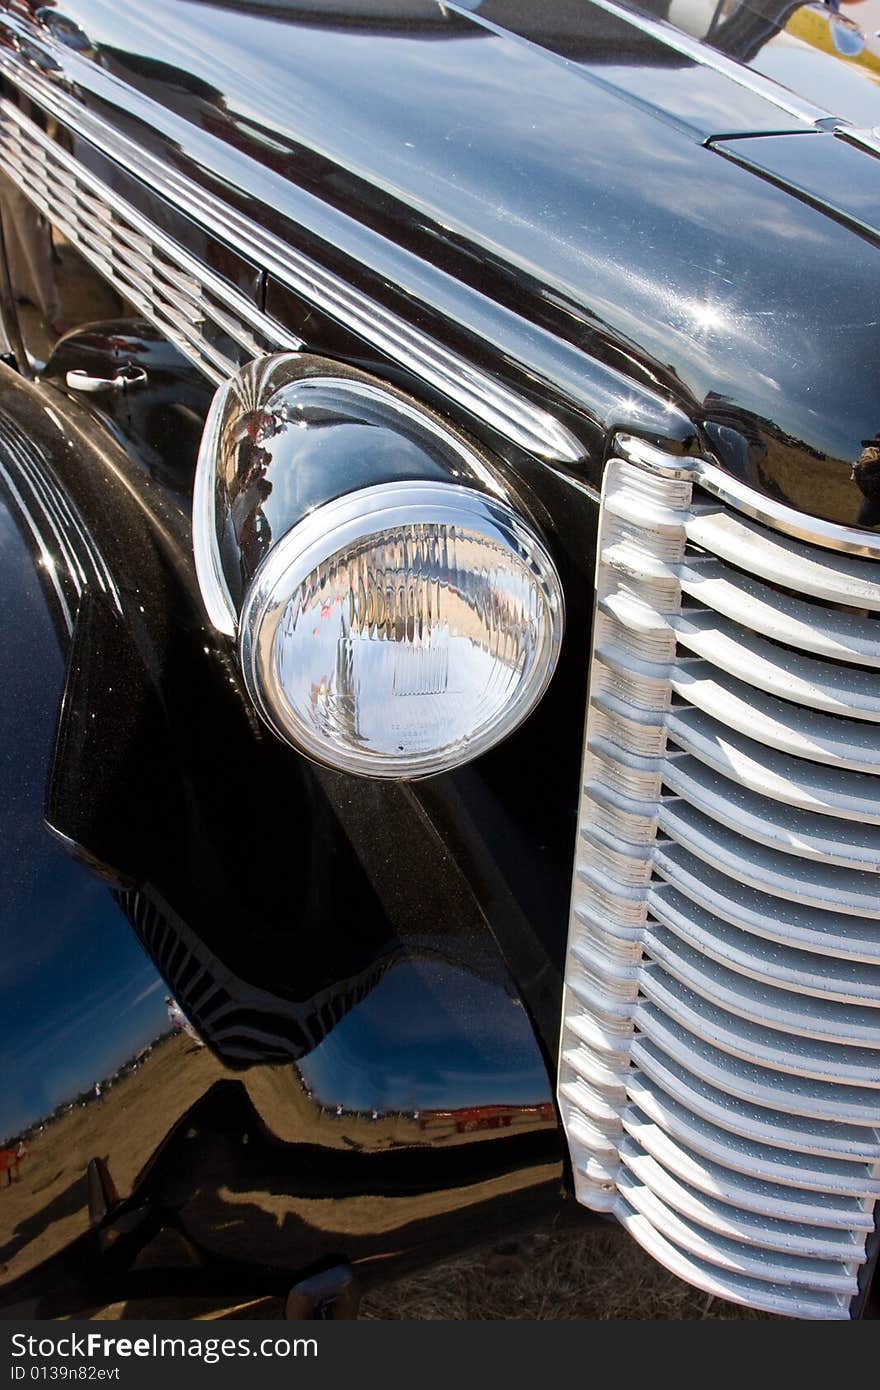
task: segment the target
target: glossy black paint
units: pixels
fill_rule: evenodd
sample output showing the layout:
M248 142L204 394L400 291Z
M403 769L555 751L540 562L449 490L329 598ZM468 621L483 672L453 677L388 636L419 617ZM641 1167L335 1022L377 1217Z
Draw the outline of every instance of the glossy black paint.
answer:
M864 159L864 152L853 141L824 134L802 137L810 140L809 146L804 146L799 135L777 136L771 140L764 137L749 137L714 141L715 147L727 156L796 194L806 202L822 209L873 244L880 238L880 158Z
M205 630L194 588L185 510L161 471L121 450L101 420L48 384L30 388L6 370L0 388L0 455L3 471L3 751L11 770L3 816L3 1017L3 1140L27 1134L20 1180L4 1192L0 1305L51 1317L162 1287L187 1270L190 1294L283 1290L310 1267L344 1257L365 1281L553 1215L560 1204L563 1148L552 1103L549 1069L529 1016L542 1017L549 1041L558 1008L558 939L536 942L534 910L497 857L500 836L535 867L534 828L518 822L519 776L529 778L550 747L536 727L485 770L437 780L429 789L379 787L314 768L280 745L256 722L227 649ZM88 1232L86 1168L93 1158L105 1161L122 1199L99 1228ZM209 1047L169 1034L162 997L174 994ZM561 885L551 893L551 920L566 913ZM548 857L568 877L570 846ZM70 338L58 349L57 367L77 346ZM82 343L97 370L94 333ZM119 325L109 356L123 352ZM398 1263L387 1259L392 1228ZM523 820L545 819L531 804Z
M595 498L611 428L621 426L679 449L711 447L737 475L809 512L866 525L849 467L877 426L874 238L825 210L829 181L809 200L730 157L735 145L768 147L796 121L588 4L482 5L478 15L426 3L362 7L157 0L152 6L69 0L51 21L18 3L0 16L0 43L17 42L45 74L178 169L561 418L585 443L585 463L570 473L528 456L472 418L453 421L485 448L500 479L526 493L566 585L569 633L552 688L523 729L475 765L416 786L377 786L309 766L261 729L242 693L232 651L205 628L194 586L186 512L204 386L148 330L105 326L62 340L34 391L4 375L0 403L19 429L0 441L4 467L21 470L20 438L33 441L38 491L50 480L71 576L57 592L21 506L8 494L0 562L10 567L3 662L8 703L1 756L16 756L18 796L9 827L6 1001L41 1024L46 1050L14 1068L21 1094L0 1131L7 1138L110 1075L124 1059L78 978L84 957L102 997L161 999L160 974L210 1047L168 1037L81 1116L64 1118L65 1165L4 1237L1 1303L52 1315L195 1278L229 1291L284 1287L310 1267L348 1259L366 1279L557 1212L564 1158L551 1100L578 781L595 540ZM378 375L449 418L448 401L265 270L77 140L77 155L305 340L310 351ZM145 364L152 384L141 400L75 403L62 385L68 366L112 369L125 357ZM123 1198L98 1231L86 1232L86 1164L105 1157ZM71 1056L70 1080L36 1105L33 1092L60 1051ZM839 137L798 132L784 148L823 148L836 178ZM191 412L169 438L166 404L174 396ZM142 1025L144 1044L165 1029L162 1011ZM39 658L15 647L26 627Z
M111 391L84 398L83 406L95 414L113 436L179 504L182 511L189 512L193 469L205 418L213 393L211 386L153 326L143 321L122 320L92 323L63 337L55 346L40 373L42 380L64 390L67 370L84 371L97 378L113 379L118 373L137 368L146 374L146 382L126 391Z
M55 43L51 59L87 104L309 254L526 391L551 400L586 442L585 480L599 481L605 428L616 424L662 436L665 400L671 438L686 444L688 418L726 466L802 509L855 525L861 500L849 474L863 438L876 434L877 327L872 313L875 246L858 231L720 155L711 137L805 129L795 117L592 5L557 1L542 7L490 0L471 12L420 1L402 6L297 6L160 1L147 16L139 7L69 0L63 14L90 38L89 56ZM349 358L383 374L389 365L270 276L266 302L317 352ZM852 148L828 133L827 159L850 159ZM868 177L874 155L859 150ZM833 266L834 310L826 286Z

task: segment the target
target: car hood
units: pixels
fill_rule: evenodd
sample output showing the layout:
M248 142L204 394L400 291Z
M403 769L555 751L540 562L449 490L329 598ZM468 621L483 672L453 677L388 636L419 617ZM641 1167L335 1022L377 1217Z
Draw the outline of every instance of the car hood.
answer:
M846 524L873 525L850 475L863 441L880 431L880 320L876 312L880 163L874 153L835 133L824 112L724 55L608 0L486 0L466 6L417 0L310 0L309 5L245 0L153 0L148 13L134 0L67 0L65 14L75 89L131 132L139 101L138 138L231 199L294 245L305 245L419 319L438 284L466 286L470 295L652 389L688 415L725 466L760 488L805 510ZM540 374L566 396L570 386L550 369Z

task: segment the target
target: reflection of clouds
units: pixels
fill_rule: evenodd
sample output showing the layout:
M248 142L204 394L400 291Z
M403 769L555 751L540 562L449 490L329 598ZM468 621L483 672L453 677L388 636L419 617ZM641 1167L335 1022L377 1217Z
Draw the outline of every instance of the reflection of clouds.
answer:
M70 998L61 1009L54 1013L50 1040L43 1036L24 1042L12 1041L2 1052L4 1072L7 1067L20 1068L23 1072L31 1070L42 1056L75 1041L78 1054L92 1030L101 1031L99 1020L116 1020L130 1013L161 987L162 983L149 963L145 962L142 969L126 988L108 995L106 980L102 980L92 989ZM89 1069L82 1066L78 1056L66 1070L82 1079L75 1082L74 1089L78 1089L88 1081ZM119 1062L125 1061L136 1045L125 1038ZM65 1069L61 1067L53 1077L63 1094ZM151 1017L152 1032L146 1037L138 1036L138 1045L156 1035L155 1020ZM125 1002L132 988L138 989L137 996ZM150 978L150 984L145 988L142 981Z
M140 1004L140 1003L162 987L163 981L157 976L145 989L141 990L131 1002L124 1008L120 1010L120 1014L125 1014L130 1012Z
M139 947L129 935L128 947L141 958L140 968L122 976L96 976L93 987L80 979L67 993L49 988L27 994L30 1022L4 1037L0 1055L0 1072L3 1078L0 1132L12 1133L41 1116L45 1116L128 1061L142 1047L156 1038L166 1027L165 1011L155 971L142 957ZM107 888L101 888L109 903Z
M677 62L653 67L648 64L604 64L598 70L602 79L619 88L623 94L632 93L642 102L673 113L676 120L691 126L696 133L709 134L736 129L760 130L778 128L781 120L789 120L763 98L740 86L731 99L731 84L712 69L681 58Z
M794 35L782 32L769 44L763 47L750 64L756 71L817 101L825 108L858 126L870 128L878 123L878 74L869 68L851 62L843 62L839 56L821 51Z

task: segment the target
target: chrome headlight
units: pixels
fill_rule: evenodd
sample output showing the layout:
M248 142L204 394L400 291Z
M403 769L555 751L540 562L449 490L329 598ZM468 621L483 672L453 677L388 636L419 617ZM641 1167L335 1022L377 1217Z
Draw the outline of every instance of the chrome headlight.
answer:
M555 569L543 546L505 503L459 485L412 482L364 488L320 507L292 530L270 552L247 593L240 623L241 660L252 699L278 734L318 760L351 772L380 777L416 777L445 770L479 755L515 728L538 702L556 665L562 630L562 595Z
M510 733L539 701L555 668L562 637L564 599L554 564L534 530L504 496L502 484L488 463L432 413L355 372L319 371L317 358L268 358L247 368L219 393L207 425L197 473L194 524L197 567L208 613L221 630L237 635L245 683L256 707L277 735L320 762L369 777L410 778L443 771L476 757Z

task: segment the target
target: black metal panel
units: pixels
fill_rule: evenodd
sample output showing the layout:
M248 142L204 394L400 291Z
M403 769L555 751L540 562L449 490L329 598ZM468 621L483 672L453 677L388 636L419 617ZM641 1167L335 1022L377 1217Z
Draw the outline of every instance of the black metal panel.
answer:
M6 369L0 388L0 463L3 469L3 762L6 779L0 883L3 946L0 1143L23 1155L2 1207L0 1305L10 1310L31 1298L47 1316L125 1297L149 1283L168 1290L185 1268L190 1290L286 1289L314 1262L347 1258L366 1280L553 1214L564 1161L549 1074L570 847L552 759L556 735L546 723L568 706L579 724L583 692L566 685L528 738L459 779L441 779L420 798L403 786L385 788L314 768L262 730L242 690L229 647L206 631L195 587L183 499L149 463L126 455L93 416L47 384L32 389ZM521 903L513 858L531 846L541 803L515 784L541 767L562 834L538 850L559 887L542 905L546 934ZM108 1171L121 1199L89 1234L86 1169L94 1159ZM164 994L174 994L198 1037L169 1032ZM171 1227L176 1241L156 1252L153 1241ZM543 1017L546 1043L536 1038L531 1015ZM150 1273L134 1267L148 1244Z
M720 74L706 75L656 41L623 43L612 81L609 72L609 16L596 6L542 8L542 33L497 12L530 39L455 11L417 5L394 13L251 6L161 3L149 13L70 0L65 13L90 40L74 52L34 25L28 39L45 49L50 82L62 76L89 109L272 233L471 357L497 379L579 411L588 458L581 473L595 484L602 462L594 424L660 432L656 398L670 402L669 434L683 441L681 420L693 419L724 464L760 488L834 520L855 524L861 500L848 475L863 440L878 432L872 366L878 347L872 304L876 250L833 218L704 147L706 136L810 127L771 102L761 117L751 111L759 98ZM308 294L289 303L294 325L316 352L346 351L325 305L310 313ZM653 80L671 64L694 79L691 115L683 107L685 87ZM571 31L578 62L569 61L560 35ZM834 266L833 303L825 287Z

